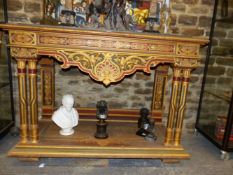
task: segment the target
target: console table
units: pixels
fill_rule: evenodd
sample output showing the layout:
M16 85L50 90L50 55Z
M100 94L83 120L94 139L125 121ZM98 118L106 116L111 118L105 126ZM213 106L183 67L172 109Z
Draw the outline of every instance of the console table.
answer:
M0 24L0 28L9 33L9 45L11 56L17 61L20 117L20 141L9 153L9 155L21 158L37 159L41 157L84 157L107 158L149 158L172 159L185 159L191 157L185 151L181 144L182 127L187 93L191 70L197 67L199 63L199 52L200 46L208 43L208 40L204 38L190 38L178 36L159 35L139 33L115 32L84 30L80 30L76 28L43 26L12 24ZM46 56L53 58L62 63L61 67L65 69L71 66L75 66L95 80L103 83L106 87L115 82L118 82L126 76L134 73L139 70L149 73L151 68L160 65L171 65L173 72L172 93L171 91L169 112L166 127L161 124L156 125L156 135L158 135L158 140L153 143L145 141L144 139L135 135L137 128L136 123L120 121L118 122L109 122L108 130L109 134L109 138L104 140L94 138L96 126L94 121L85 120L81 120L74 135L70 136L60 136L58 132L59 128L51 122L50 118L38 120L37 83L37 68L40 60L42 83L42 109L48 107L53 108L54 100L54 85L53 70L46 68L51 65L51 59L41 60ZM151 112L152 110L152 117L161 106L162 92L161 93L162 80L167 77L161 72L166 71L162 68L155 79Z

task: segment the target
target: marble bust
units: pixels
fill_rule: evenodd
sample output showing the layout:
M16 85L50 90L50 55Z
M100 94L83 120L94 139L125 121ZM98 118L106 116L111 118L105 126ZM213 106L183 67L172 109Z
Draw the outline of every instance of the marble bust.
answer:
M73 109L74 102L74 98L72 95L66 94L68 95L64 95L62 99L62 105L59 109L54 112L52 116L52 120L55 124L61 128L60 133L62 135L72 135L74 132L73 127L77 126L78 125L79 115L76 109L74 107Z

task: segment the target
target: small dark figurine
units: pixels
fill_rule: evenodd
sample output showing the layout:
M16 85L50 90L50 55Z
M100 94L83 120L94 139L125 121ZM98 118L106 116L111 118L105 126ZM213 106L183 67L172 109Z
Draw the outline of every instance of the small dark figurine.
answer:
M146 108L142 108L140 111L140 115L141 115L139 119L138 120L138 126L139 130L136 133L137 135L145 137L145 139L150 141L154 141L158 138L157 137L153 132L154 128L154 121L152 120L148 117L149 113L149 110Z
M104 121L106 120L108 115L108 111L107 102L103 100L99 101L98 101L96 106L97 108L97 113L96 111L97 119L99 119L99 120L96 125L97 127L97 131L95 135L96 138L100 138L103 139L108 137L107 130L107 122Z

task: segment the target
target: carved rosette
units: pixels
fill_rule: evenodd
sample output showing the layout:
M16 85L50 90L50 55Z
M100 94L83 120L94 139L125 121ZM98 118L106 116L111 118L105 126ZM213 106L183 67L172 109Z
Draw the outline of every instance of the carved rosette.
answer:
M24 44L29 45L36 45L36 34L31 32L15 31L10 31L9 36L10 40L10 44L21 44L26 45Z
M148 55L144 54L140 54L109 52L90 51L84 50L63 50L47 51L41 50L38 54L45 55L49 55L55 57L59 61L63 63L61 66L63 68L68 68L71 66L77 66L81 70L89 74L94 80L102 82L106 85L108 85L113 82L117 82L123 79L127 75L134 73L138 70L142 70L145 72L150 73L150 67L154 67L160 63L171 62L171 60L162 58L162 57Z
M177 55L182 56L189 57L189 58L193 57L197 57L199 54L199 45L195 44L179 43L177 45Z

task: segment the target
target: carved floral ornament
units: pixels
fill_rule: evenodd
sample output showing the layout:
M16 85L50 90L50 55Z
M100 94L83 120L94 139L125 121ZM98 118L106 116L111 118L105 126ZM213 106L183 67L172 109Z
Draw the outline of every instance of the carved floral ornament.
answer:
M11 47L11 55L16 58L37 58L37 55L46 55L51 56L55 58L59 61L63 63L61 67L65 69L72 66L76 66L84 72L89 74L94 80L102 82L107 86L111 83L120 81L127 75L134 74L137 70L141 70L145 72L150 73L150 68L156 66L161 63L172 63L173 61L175 67L188 68L194 68L198 66L198 59L177 58L166 56L161 56L141 54L126 53L110 52L90 51L84 50L48 50L50 51L42 50L38 50L34 48Z
M71 66L77 66L81 70L89 74L94 80L98 81L103 82L106 86L113 82L117 82L123 79L126 75L130 75L138 70L141 70L145 72L150 73L150 68L156 66L160 63L173 62L175 58L170 58L168 57L164 58L161 56L154 56L143 54L132 54L113 52L86 51L82 50L77 51L71 50L70 51L66 50L46 51L42 50L37 53L41 55L47 55L55 57L59 61L63 63L61 66L63 68L68 68Z
M26 45L24 44L31 45L36 45L36 33L29 32L17 31L10 31L9 36L10 40L10 44L22 44Z

